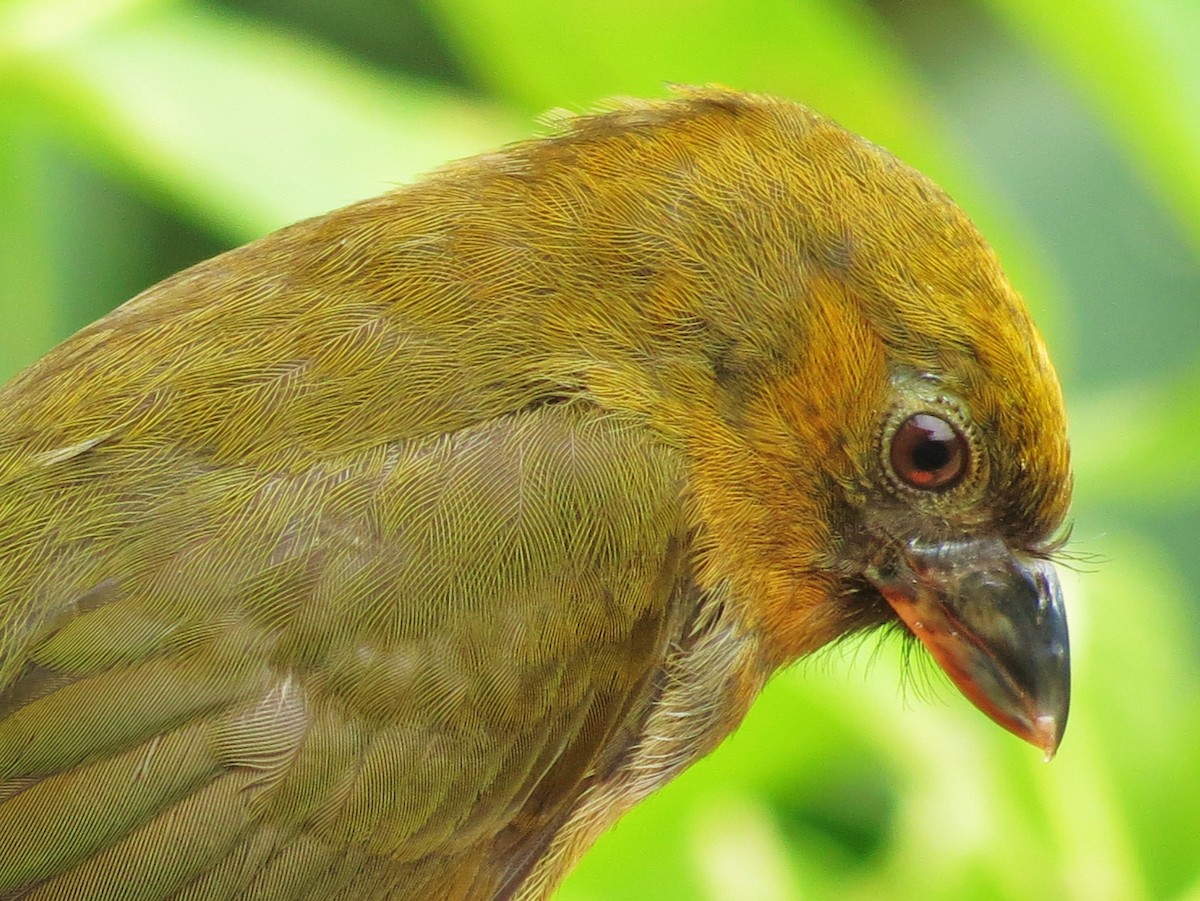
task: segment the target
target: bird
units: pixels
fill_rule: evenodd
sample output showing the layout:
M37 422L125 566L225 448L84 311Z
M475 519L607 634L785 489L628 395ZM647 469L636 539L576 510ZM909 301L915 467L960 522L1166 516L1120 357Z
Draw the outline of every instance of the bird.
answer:
M887 152L797 102L710 85L557 118L548 134L443 167L411 185L287 227L167 278L70 337L0 390L0 899L547 899L599 834L732 733L772 674L823 647L875 629L906 634L988 718L1051 756L1061 740L1069 706L1069 636L1053 556L1063 543L1072 485L1063 395L1041 336L984 237L941 189Z

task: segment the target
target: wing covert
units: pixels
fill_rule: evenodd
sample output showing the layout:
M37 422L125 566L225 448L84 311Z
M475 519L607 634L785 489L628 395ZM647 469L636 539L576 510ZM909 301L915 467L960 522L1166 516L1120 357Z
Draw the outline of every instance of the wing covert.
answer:
M0 554L0 615L5 683L0 684L0 834L18 836L15 851L0 859L0 897L83 897L121 885L130 898L316 898L338 890L364 897L423 897L466 890L499 841L513 854L549 840L585 781L615 761L653 691L652 678L681 619L683 475L680 460L633 421L572 402L540 406L446 435L373 448L296 474L212 464L174 448L130 448L109 440L55 463L102 495L72 522L62 474L21 473L6 486L0 539L34 541L48 568L13 565L29 555Z

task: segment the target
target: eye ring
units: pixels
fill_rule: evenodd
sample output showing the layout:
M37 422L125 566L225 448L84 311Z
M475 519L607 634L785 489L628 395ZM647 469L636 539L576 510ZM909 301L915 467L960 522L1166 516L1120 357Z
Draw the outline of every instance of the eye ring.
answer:
M932 412L923 411L910 414L896 426L889 437L888 460L892 472L899 483L910 489L925 492L945 492L961 484L971 468L972 446L965 434L951 421Z

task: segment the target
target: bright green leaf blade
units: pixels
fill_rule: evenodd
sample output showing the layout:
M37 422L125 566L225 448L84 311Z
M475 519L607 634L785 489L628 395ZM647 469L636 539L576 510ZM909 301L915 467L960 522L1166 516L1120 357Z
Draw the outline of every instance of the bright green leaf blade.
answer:
M1017 31L1056 57L1072 74L1159 189L1160 194L1181 217L1195 242L1200 245L1200 51L1200 5L1191 0L1092 0L1085 5L1037 0L989 0L990 5Z
M662 96L666 82L699 84L716 81L747 90L773 91L804 99L821 109L834 110L853 128L858 113L872 124L879 141L924 144L913 116L919 112L921 94L902 61L873 20L850 5L812 0L799 3L775 0L749 4L735 0L645 2L641 0L614 0L604 3L560 3L547 0L436 0L432 3L478 73L498 91L536 112L558 106L587 107L606 95Z
M750 5L740 0L713 0L700 4L684 0L613 0L603 3L559 3L552 0L429 0L477 73L499 93L535 113L558 107L584 109L609 96L663 96L669 83L700 84L715 82L746 90L771 92L803 100L891 149L919 167L932 170L951 169L951 159L919 83L876 19L855 4L822 0L768 0Z
M1195 504L1200 494L1200 383L1200 372L1175 384L1133 384L1096 398L1072 411L1074 464L1080 497L1090 502L1131 502L1144 509L1178 507Z
M248 236L384 191L450 159L483 150L519 134L506 118L490 109L428 89L381 79L315 47L246 22L182 4L163 4L111 19L31 52L26 67L29 89L42 92L74 133L108 165L117 164L237 236Z
M5 325L0 331L0 381L32 361L41 350L48 346L57 332L54 298L55 279L53 275L43 206L38 202L42 188L39 162L40 140L36 130L18 111L7 106L0 110L0 321Z

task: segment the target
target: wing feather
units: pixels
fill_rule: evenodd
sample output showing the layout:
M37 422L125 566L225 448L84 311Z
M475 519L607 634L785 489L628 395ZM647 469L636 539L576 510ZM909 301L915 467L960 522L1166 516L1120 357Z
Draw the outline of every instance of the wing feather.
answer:
M552 837L591 777L612 766L647 711L652 679L680 622L682 472L678 458L635 423L572 401L536 407L448 434L372 447L295 472L265 472L254 466L217 465L183 449L127 447L117 437L47 461L54 478L28 467L6 484L0 539L21 533L62 582L12 553L0 559L0 834L20 837L0 862L0 898L159 898L486 897L530 862ZM68 525L72 495L57 488L72 478L91 480L94 504Z

